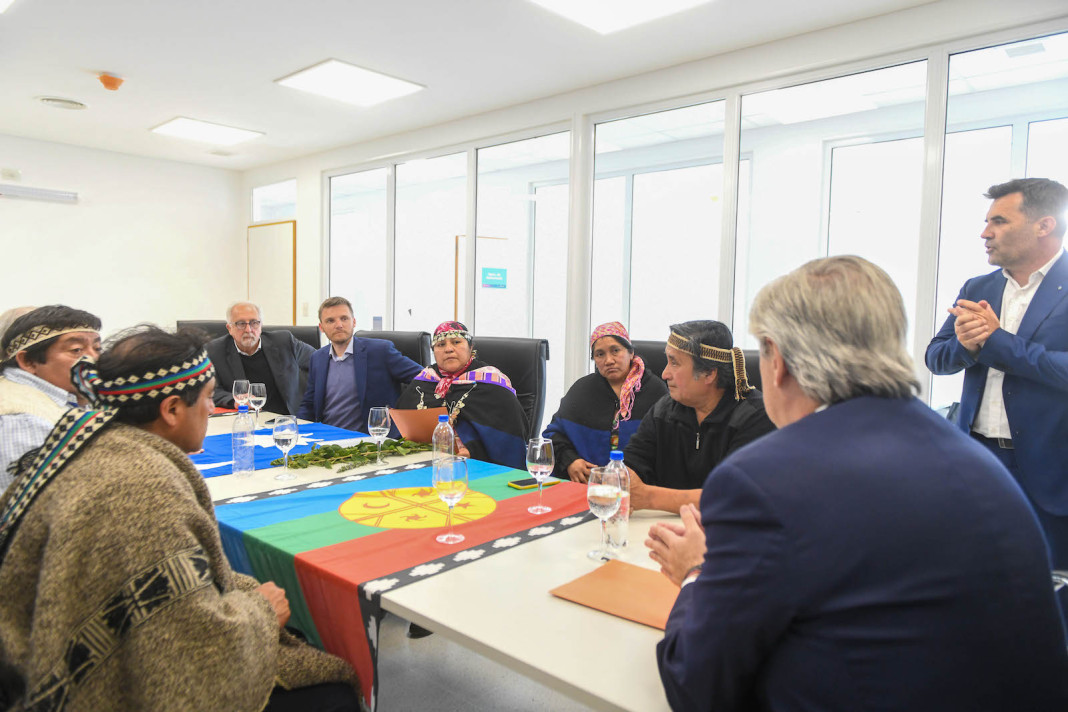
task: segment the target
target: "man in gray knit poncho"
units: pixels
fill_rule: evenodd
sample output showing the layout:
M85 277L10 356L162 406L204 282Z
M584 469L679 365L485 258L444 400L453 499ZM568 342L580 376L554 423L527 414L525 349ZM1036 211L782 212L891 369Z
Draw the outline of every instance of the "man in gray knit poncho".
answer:
M289 609L282 589L233 572L224 556L208 488L185 454L200 449L212 407L214 370L197 336L144 327L119 337L94 366L85 360L73 368L73 381L98 409L67 411L38 452L24 455L12 485L0 499L0 709L65 710L357 710L356 676L346 662L298 642L283 629Z

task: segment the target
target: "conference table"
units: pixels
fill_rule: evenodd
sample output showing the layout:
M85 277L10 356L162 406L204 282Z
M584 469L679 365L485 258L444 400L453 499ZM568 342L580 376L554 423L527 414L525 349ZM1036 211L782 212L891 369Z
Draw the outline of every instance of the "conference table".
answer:
M364 682L365 701L373 709L377 693L377 657L391 652L377 649L377 628L384 610L407 619L596 709L650 711L669 709L657 672L655 648L662 631L552 596L548 591L596 569L600 564L585 555L599 544L599 524L586 509L584 485L565 482L544 489L544 499L555 511L538 517L524 511L538 494L507 487L507 482L528 474L490 463L470 462L469 509L456 518L456 529L468 539L454 546L435 543L434 536L442 531L444 506L437 500L431 484L430 452L389 457L386 466L368 465L341 472L322 467L294 470L296 478L282 483L274 478L282 469L265 464L281 453L269 447L269 430L257 430L257 470L244 478L225 473L229 467L196 455L214 501L224 546L235 570L274 581L287 590L293 615L291 621L313 643L352 662ZM671 518L670 514L638 512L631 517L630 544L622 559L655 570L641 543L651 523ZM301 423L302 444L292 452L306 451L313 442L359 443L359 434ZM210 419L206 449L221 453L234 418L225 416ZM355 505L391 510L373 518ZM408 528L404 519L424 518L423 527Z

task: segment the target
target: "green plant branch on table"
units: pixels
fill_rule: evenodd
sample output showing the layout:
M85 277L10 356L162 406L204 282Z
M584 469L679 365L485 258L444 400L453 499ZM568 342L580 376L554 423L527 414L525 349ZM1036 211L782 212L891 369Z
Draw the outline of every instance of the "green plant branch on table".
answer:
M371 441L365 441L353 446L345 447L336 444L314 445L311 452L289 456L289 468L294 469L303 469L314 466L326 467L330 469L337 464L344 464L337 472L343 472L360 466L376 463L376 445ZM430 443L418 443L401 438L399 439L386 439L381 447L383 455L389 454L404 455L432 450ZM270 462L272 466L284 465L284 459L280 458Z

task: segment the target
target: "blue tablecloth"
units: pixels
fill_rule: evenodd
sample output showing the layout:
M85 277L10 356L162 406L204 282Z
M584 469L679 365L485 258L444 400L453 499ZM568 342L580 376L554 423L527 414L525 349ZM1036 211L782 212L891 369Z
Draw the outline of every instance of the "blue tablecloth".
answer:
M206 437L203 444L203 452L191 455L190 458L205 478L232 474L232 443L230 434L219 434ZM347 430L320 423L311 423L298 425L302 443L295 445L289 455L309 452L315 444L365 437L369 437L365 433ZM282 451L272 445L266 446L271 440L271 428L262 428L255 431L258 443L254 450L255 470L270 468L271 461L283 457Z

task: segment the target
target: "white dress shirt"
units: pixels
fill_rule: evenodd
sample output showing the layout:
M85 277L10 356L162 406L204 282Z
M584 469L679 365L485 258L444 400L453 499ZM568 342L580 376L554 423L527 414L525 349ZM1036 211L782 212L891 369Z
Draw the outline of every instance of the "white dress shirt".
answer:
M1012 435L1005 407L1003 392L1004 372L991 367L988 369L986 382L981 402L972 428L976 433L991 438L1011 439ZM1003 294L1000 318L1000 328L1015 335L1040 284L1053 265L1064 253L1063 248L1047 263L1031 274L1026 285L1020 286L1007 270L1002 269L1006 282Z

